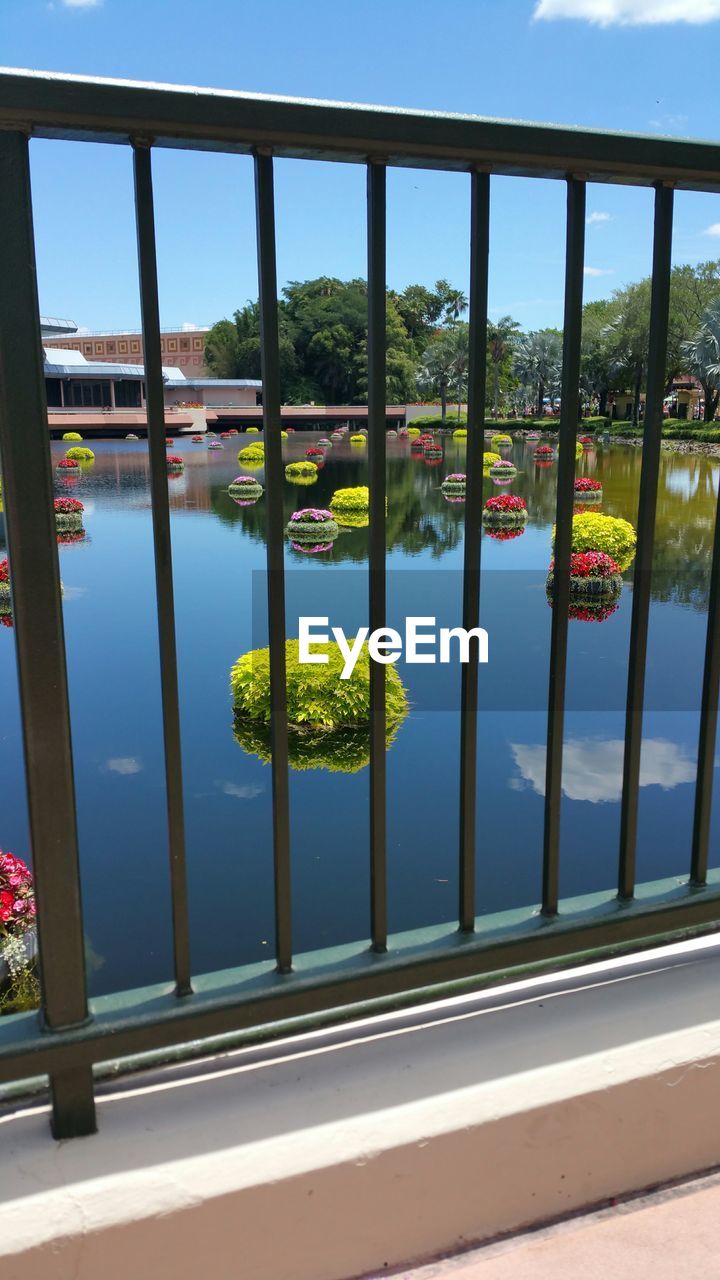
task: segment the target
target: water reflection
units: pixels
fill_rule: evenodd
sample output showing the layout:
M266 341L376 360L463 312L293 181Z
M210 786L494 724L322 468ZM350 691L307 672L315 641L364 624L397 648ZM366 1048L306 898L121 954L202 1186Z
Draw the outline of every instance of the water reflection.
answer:
M567 740L564 747L562 781L562 791L569 799L601 803L621 800L624 744L622 739L608 740L585 738ZM683 748L672 742L661 739L645 739L642 745L640 787L658 786L667 791L695 779L695 759ZM510 749L520 775L509 778L510 789L519 790L527 786L544 797L545 791L546 748L544 744L513 744Z

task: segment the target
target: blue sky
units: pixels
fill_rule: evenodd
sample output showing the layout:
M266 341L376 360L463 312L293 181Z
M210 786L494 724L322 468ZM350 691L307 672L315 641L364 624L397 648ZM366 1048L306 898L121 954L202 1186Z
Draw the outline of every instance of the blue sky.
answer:
M720 0L442 0L343 0L96 0L0 0L0 59L10 66L450 111L717 139L720 127L715 71L720 53ZM119 328L139 324L130 157L126 148L38 141L31 145L41 307L46 314L69 316L81 326ZM251 161L244 157L156 152L154 163L163 324L211 323L257 294ZM561 322L565 195L560 183L502 178L493 184L490 305L495 315L510 311L527 329ZM364 175L361 166L277 162L278 264L280 282L323 274L351 277L365 272ZM393 287L445 277L467 289L469 181L464 175L392 170L389 176L388 277ZM586 299L601 297L650 270L651 192L593 185L588 192ZM673 248L676 262L720 257L720 196L678 194Z

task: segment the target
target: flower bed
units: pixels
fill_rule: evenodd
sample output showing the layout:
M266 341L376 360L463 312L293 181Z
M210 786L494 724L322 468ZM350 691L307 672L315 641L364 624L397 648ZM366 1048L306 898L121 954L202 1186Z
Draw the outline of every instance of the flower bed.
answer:
M65 457L58 462L57 466L59 470L74 472L79 472L79 464L76 460Z
M555 453L551 445L538 445L534 451L534 457L536 461L546 462L554 460Z
M219 440L212 440L208 445L208 449L217 450L222 450L224 446L220 442Z
M406 433L407 436L412 439L419 437L421 433L420 429L415 427L408 427Z
M318 442L318 445L326 449L332 447L331 440L325 437L321 437Z
M528 431L525 436L526 440L531 441L538 440L542 437L539 431Z
M334 517L339 513L356 512L362 512L367 513L369 509L369 486L356 486L336 490L330 501L330 507Z
M233 433L229 431L224 431L220 433L220 439L226 439L231 438Z
M190 438L192 443L204 443L204 435L194 435Z
M306 458L316 462L320 461L324 461L325 456L323 448L312 446L306 450Z
M500 460L489 467L489 475L495 481L500 483L513 481L517 474L517 468L509 461Z
M357 433L350 436L350 443L354 445L359 445L361 446L366 444L366 438L364 434L360 433Z
M500 455L495 452L488 451L483 454L483 467L485 474L489 473L490 468L496 464L502 461Z
M496 451L501 448L507 448L512 446L512 438L506 434L497 434L492 436L491 441L491 449Z
M617 561L603 552L594 551L572 552L570 559L570 593L573 598L580 597L584 599L600 596L607 597L619 596L622 589L622 579ZM552 592L554 579L554 561L551 562L546 584L548 593Z
M66 459L81 462L93 462L95 459L95 454L89 448L82 446L74 446L67 450L66 455Z
M260 443L256 443L240 449L237 455L237 460L242 463L255 462L264 463L264 449Z
M330 438L333 443L341 442L343 438L343 434L340 432L333 432Z
M594 440L592 436L584 435L579 437L579 443L583 445L586 448L590 448L594 446Z
M166 437L166 441L165 442L166 448L169 447L174 446L175 442L174 438L168 437Z
M594 503L601 502L603 497L603 488L601 482L588 478L580 478L575 480L574 485L574 496L576 502L589 503Z
M596 512L588 512L573 516L572 527L572 552L594 551L603 552L615 561L620 572L624 572L630 565L634 559L636 543L636 533L634 527L626 520L601 514ZM553 543L555 534L553 527Z
M386 438L397 438L397 432L393 429L388 429L386 432Z
M34 966L36 950L36 905L32 874L25 862L11 853L0 852L0 979L2 986L0 993L0 1012L7 1014L37 1007L39 1000L39 988Z
M228 493L234 501L250 504L258 500L262 495L264 491L262 485L257 481L255 477L248 475L239 475L232 481L228 487Z
M450 473L443 481L440 487L444 495L448 497L464 497L466 493L466 473Z
M304 508L292 513L286 529L287 535L293 543L307 543L311 545L322 544L331 544L339 534L339 528L331 511L317 508Z
M316 482L318 475L318 465L314 462L309 460L301 461L288 463L285 468L285 476L290 482L305 484L311 484Z
M442 447L439 443L432 442L424 445L423 452L425 458L431 460L437 460L442 459L443 453Z
M259 427L251 426L246 429L246 434L259 434Z
M459 441L463 441L467 439L467 429L463 428L456 428L452 433L452 438Z
M77 499L66 497L54 499L55 524L57 533L76 532L82 531L84 504Z
M333 750L329 735L362 728L367 734L370 715L369 654L365 645L348 679L340 679L346 660L335 642L313 646L316 654L324 653L329 661L313 667L310 680L307 666L299 662L299 640L289 638L286 642L286 674L285 699L291 738L295 740L290 755L307 753L306 763L292 766L301 768L322 767L342 769L342 755ZM267 759L264 747L271 717L269 648L249 652L240 657L231 669L230 680L235 720L236 737L243 747ZM404 686L395 667L390 665L385 668L386 723L389 743L409 710Z
M488 499L483 506L482 517L483 525L490 529L500 527L507 528L513 528L525 527L528 517L526 500L518 495L503 494Z
M80 433L71 431L63 434L62 439L64 441L82 441L82 437Z
M182 457L178 455L166 455L166 463L168 471L174 473L181 473L184 469L184 461Z
M134 433L128 433L125 438L128 441L139 441L139 436Z
M0 560L0 616L7 617L11 614L12 609L11 602L11 596L9 580L9 567L7 558Z

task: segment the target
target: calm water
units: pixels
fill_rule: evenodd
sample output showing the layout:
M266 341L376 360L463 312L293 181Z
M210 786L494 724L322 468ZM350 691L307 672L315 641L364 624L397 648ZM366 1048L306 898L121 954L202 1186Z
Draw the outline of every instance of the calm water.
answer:
M141 442L93 443L97 461L69 491L85 502L86 541L60 548L86 923L93 994L171 977L170 926L153 567L146 446ZM236 439L219 451L177 440L187 469L170 480L194 971L201 972L270 957L273 937L270 767L238 746L233 733L228 671L237 656L264 641L264 498L253 507L236 507L225 490L238 471ZM536 903L540 892L545 723L550 613L545 594L557 467L536 469L529 445L517 443L511 452L520 472L509 490L526 496L531 520L521 538L483 542L483 624L490 634L490 663L481 673L477 911L490 912ZM642 769L638 877L647 881L687 872L710 554L720 464L698 456L663 455ZM404 667L412 709L389 752L389 899L391 931L452 920L457 896L458 668ZM633 570L628 571L618 610L603 622L571 621L562 830L562 895L568 897L611 887L616 875L624 702ZM318 769L291 773L295 948L300 951L368 936L367 838L368 768L349 774ZM432 468L399 441L389 441L387 539L391 622L405 614L436 615L443 626L459 623L464 506L447 504L438 487L444 473L464 469L464 446L446 440L444 464ZM348 630L365 620L367 529L343 532L331 552L311 557L287 548L289 635L297 612L326 614ZM4 781L0 847L26 857L28 844L12 629L0 627L0 774ZM619 445L585 453L578 472L603 480L605 512L635 521L641 454ZM316 484L303 489L284 482L285 509L327 505L335 488L367 482L366 454L344 443L333 448ZM311 436L298 433L283 446L286 460L303 456ZM710 861L718 864L720 817L716 801ZM55 462L67 446L52 445Z

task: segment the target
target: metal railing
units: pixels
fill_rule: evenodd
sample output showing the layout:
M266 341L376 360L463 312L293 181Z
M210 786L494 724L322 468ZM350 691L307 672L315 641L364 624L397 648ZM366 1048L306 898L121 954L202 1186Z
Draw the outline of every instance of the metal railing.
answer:
M0 1083L48 1074L56 1136L85 1134L95 1127L93 1067L231 1032L263 1037L310 1019L316 1024L466 984L716 929L720 923L720 884L707 865L720 669L720 522L716 524L703 686L692 857L686 880L635 886L635 857L643 704L668 315L673 188L720 192L720 150L712 144L372 108L7 71L0 76L0 429L33 863L37 891L42 1011L5 1018L0 1024ZM293 947L285 659L284 547L273 159L276 155L367 165L370 530L369 535L369 622L372 629L385 624L385 319L387 166L397 165L467 171L471 195L469 421L480 425L484 417L491 173L555 178L567 184L567 230L561 419L549 688L541 908L476 919L475 848L482 836L483 798L477 787L478 671L472 662L462 670L459 897L457 924L388 937L386 880L386 759L384 667L371 663L369 875L372 899L367 942L295 957ZM174 988L158 986L88 1002L66 672L34 252L28 149L30 136L117 143L133 150L159 630L174 947ZM152 177L152 148L165 146L247 153L254 156L268 505L267 549L272 719L272 794L275 895L275 959L210 977L193 978L190 954L177 673ZM559 838L575 443L577 429L586 188L587 181L653 186L656 193L647 397L629 667L617 890L574 902L559 901ZM477 424L468 437L462 625L479 625L483 432Z

